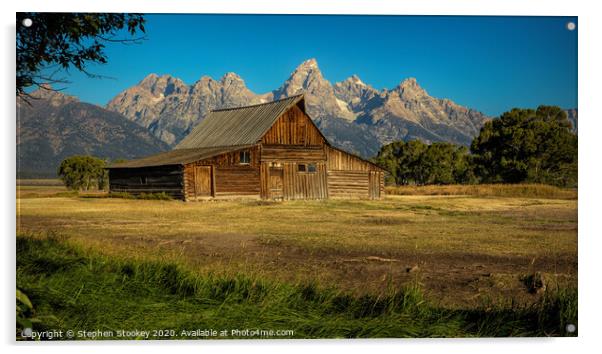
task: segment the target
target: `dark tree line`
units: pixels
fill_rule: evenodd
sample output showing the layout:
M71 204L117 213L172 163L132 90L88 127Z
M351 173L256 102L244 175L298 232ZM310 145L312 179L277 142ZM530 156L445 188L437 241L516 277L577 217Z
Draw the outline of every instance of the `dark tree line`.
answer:
M419 184L519 183L529 182L573 187L577 185L577 136L571 130L571 125L565 112L557 106L541 106L536 109L514 109L486 123L469 148L448 143L435 143L428 145L418 140L406 142L400 141L383 146L374 161L390 172L390 179L398 185Z

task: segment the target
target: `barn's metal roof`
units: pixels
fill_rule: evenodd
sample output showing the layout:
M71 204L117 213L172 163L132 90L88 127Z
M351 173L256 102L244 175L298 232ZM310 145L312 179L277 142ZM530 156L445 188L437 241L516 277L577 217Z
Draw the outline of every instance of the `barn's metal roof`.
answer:
M188 149L177 149L134 160L111 164L108 168L131 168L148 167L170 165L182 165L196 161L210 158L224 153L231 152L251 147L253 145L237 145L239 146L212 147Z
M296 95L281 100L255 105L235 108L216 110L209 113L202 122L197 125L188 136L181 141L175 148L175 150L219 146L233 146L257 143L262 137L271 127L279 117L283 113L292 106L301 102L302 104L300 108L305 112L304 100L303 95Z

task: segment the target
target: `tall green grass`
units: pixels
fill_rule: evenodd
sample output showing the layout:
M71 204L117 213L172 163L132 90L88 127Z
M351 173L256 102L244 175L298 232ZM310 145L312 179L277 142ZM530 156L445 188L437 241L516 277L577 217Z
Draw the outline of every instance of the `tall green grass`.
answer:
M63 237L52 235L43 236L21 235L17 237L17 287L31 300L34 317L46 319L33 325L35 330L68 330L173 329L179 334L182 330L203 329L229 330L234 329L257 329L294 330L293 334L282 338L372 338L395 337L553 336L574 335L565 332L565 324L577 322L577 289L560 289L546 294L541 301L531 306L519 306L515 304L489 305L477 309L451 310L436 306L427 301L418 287L392 288L384 295L352 295L333 288L320 288L311 283L297 284L270 281L244 276L225 277L193 273L179 265L165 262L144 262L112 258L86 253L73 247Z

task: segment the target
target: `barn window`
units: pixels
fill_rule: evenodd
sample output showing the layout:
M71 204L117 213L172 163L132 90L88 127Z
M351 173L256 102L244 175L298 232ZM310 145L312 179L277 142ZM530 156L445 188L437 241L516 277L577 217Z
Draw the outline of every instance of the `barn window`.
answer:
M145 176L141 176L140 179L140 184L146 185L147 183L147 177Z
M312 163L308 164L299 164L297 165L298 171L299 172L315 173L317 171L316 166L316 164Z
M250 164L251 160L250 153L250 151L246 150L245 151L241 151L240 154L239 160L240 164Z

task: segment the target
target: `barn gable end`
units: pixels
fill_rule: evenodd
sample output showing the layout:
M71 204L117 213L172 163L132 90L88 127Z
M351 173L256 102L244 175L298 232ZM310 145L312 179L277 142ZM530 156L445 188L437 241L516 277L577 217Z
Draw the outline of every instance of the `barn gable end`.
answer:
M323 146L326 142L326 140L308 115L297 105L293 105L280 116L266 133L262 136L261 143L265 145L283 145L306 146Z

